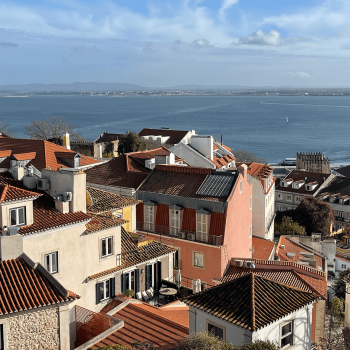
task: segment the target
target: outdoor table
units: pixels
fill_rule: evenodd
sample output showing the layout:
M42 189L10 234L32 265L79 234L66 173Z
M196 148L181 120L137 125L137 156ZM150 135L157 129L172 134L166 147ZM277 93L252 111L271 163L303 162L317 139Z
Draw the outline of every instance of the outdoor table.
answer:
M168 302L168 297L171 296L173 296L177 294L177 290L173 288L163 288L159 290L159 293L165 296Z

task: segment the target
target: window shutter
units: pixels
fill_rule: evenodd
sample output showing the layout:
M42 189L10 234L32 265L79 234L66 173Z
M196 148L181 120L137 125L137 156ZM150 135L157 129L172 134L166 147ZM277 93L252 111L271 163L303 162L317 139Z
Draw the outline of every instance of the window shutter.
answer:
M161 289L160 288L162 284L162 275L161 268L162 264L161 261L158 261L157 264L157 275L158 273L157 280L157 289Z
M125 296L126 290L126 276L127 275L123 274L121 276L121 291Z
M151 285L151 265L147 265L146 268L146 289L147 291L150 287Z
M110 279L110 297L113 298L115 297L115 277L114 277Z
M140 290L139 283L139 269L135 269L135 287L134 296L136 296L136 292L137 294Z
M100 302L100 284L102 283L98 283L94 286L96 286L96 304L99 304Z

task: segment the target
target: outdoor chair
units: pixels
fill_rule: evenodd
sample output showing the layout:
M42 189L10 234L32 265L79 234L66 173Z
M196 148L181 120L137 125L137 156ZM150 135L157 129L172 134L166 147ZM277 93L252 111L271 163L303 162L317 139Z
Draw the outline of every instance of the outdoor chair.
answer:
M143 298L145 301L149 300L149 298L145 291L142 291L141 293Z
M142 297L141 292L137 292L136 295L136 299L138 300L142 300Z
M146 292L148 297L151 299L154 297L153 293L151 289L148 289Z

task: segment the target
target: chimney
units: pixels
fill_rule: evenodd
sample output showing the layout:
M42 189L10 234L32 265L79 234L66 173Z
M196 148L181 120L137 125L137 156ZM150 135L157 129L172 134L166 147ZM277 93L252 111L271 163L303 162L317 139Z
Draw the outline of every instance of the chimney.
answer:
M19 257L23 252L23 236L17 233L19 228L15 227L7 227L3 226L3 233L0 237L0 258L2 261L7 260L15 259Z
M97 158L100 162L102 159L102 146L100 143L97 147Z
M16 166L11 169L12 170L11 174L12 172L12 177L18 180L22 180L25 175L25 168L21 166Z
M69 133L66 132L63 136L63 147L68 148L66 149L70 150L70 137Z
M213 160L213 137L209 135L210 136L208 136L192 135L190 141L191 146L198 150L201 153L206 157L207 157L211 160Z
M242 174L242 175L245 179L247 176L247 166L246 164L242 164L238 166L237 169L240 174Z
M223 136L221 134L221 147L223 144Z

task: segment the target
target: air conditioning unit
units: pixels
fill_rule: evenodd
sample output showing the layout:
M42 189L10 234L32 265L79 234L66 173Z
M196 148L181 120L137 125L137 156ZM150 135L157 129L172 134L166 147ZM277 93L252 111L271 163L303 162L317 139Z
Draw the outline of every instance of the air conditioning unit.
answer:
M180 231L179 230L178 237L184 239L186 238L186 232Z
M63 200L64 202L71 201L72 201L72 192L63 192Z
M242 267L243 267L243 260L235 260L235 266Z
M40 190L49 190L50 188L50 180L47 178L41 178L43 179L38 179L37 184L37 188Z
M246 261L246 267L249 268L254 269L255 267L255 265L253 261Z
M193 241L195 240L195 234L193 233L187 233L187 239Z
M17 234L20 228L21 227L17 227L13 226L15 227L7 227L7 235L8 235L12 236Z
M53 197L53 199L57 202L63 202L64 200L63 199L63 195L60 194Z

